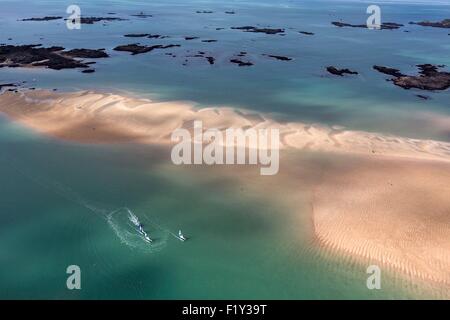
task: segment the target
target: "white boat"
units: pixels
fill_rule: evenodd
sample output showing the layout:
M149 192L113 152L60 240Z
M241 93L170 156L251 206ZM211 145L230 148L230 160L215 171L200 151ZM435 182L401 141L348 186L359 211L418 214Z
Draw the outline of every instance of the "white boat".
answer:
M183 242L187 240L187 238L183 235L181 230L179 230L178 235L179 240L183 241Z
M145 230L143 229L142 224L139 224L138 229L137 227L138 232L142 235L145 241L149 243L152 243L153 240L149 237Z

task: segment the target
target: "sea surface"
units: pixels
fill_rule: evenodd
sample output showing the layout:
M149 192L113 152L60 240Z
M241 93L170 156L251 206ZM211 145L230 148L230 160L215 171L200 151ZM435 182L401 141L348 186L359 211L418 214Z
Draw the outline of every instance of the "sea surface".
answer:
M306 203L304 213L294 217L288 209L257 194L246 194L236 185L198 170L181 169L167 163L168 155L165 150L131 145L86 145L59 141L44 137L0 116L0 298L134 299L201 298L234 299L420 298L433 296L416 284L405 281L397 274L384 274L382 290L367 290L365 266L353 260L330 253L314 245L314 238ZM415 73L417 64L428 63L450 65L449 30L408 25L408 21L439 20L450 17L450 6L445 3L380 2L383 21L406 24L402 29L377 31L355 28L336 28L330 21L365 23L368 3L333 1L77 1L83 15L119 17L130 20L83 25L81 30L67 30L64 21L23 22L18 19L55 15L64 16L71 1L6 1L0 0L0 43L58 45L68 48L105 48L112 57L95 60L95 74L82 74L80 70L0 69L0 83L27 81L24 86L64 91L96 90L162 100L187 100L199 105L230 106L269 113L280 119L344 126L351 129L380 132L417 138L450 141L450 129L434 123L434 119L450 119L450 91L424 93L400 88L387 81L388 77L371 69L374 64L396 67L405 73ZM144 44L180 44L180 47L133 56L112 50L115 46L137 42ZM66 267L77 264L82 270L82 290L66 289ZM247 33L229 28L248 25L286 29L286 36ZM156 241L151 247L139 237L130 219L138 218ZM361 74L341 78L327 74L325 68L330 65L356 70ZM241 51L249 52L244 59L255 63L250 67L238 67L228 61ZM124 38L125 33L150 33L170 36L164 39ZM185 57L202 50L217 59L213 66L204 59ZM271 60L262 53L292 57L292 61ZM174 237L180 228L191 238L184 243ZM131 17L141 11L154 16L149 18ZM185 41L183 36L199 36L198 40ZM431 100L419 99L416 94L427 94ZM212 10L211 14L198 14L196 10ZM216 39L216 43L201 43L202 39ZM313 36L302 35L298 31L314 32ZM236 14L224 14L233 9ZM296 228L303 221L304 228Z

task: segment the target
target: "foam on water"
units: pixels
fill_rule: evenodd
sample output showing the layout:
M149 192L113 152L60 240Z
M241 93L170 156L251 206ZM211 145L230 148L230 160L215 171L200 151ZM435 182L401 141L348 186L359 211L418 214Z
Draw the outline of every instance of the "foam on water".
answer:
M154 241L150 244L145 241L143 236L136 231L136 225L140 224L138 217L128 208L124 207L115 210L106 215L106 217L108 224L122 243L132 248L142 250L151 253L161 251L167 244L168 233L166 232L149 231ZM156 237L152 236L157 233Z

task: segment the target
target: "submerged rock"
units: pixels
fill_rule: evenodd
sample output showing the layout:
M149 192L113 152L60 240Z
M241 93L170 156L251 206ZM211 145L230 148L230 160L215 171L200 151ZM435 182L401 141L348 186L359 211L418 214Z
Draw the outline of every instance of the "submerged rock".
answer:
M203 58L207 60L210 65L213 65L215 62L215 58L211 56L205 56L206 53L203 51L198 51L198 53L193 55L185 56L188 57L199 58ZM187 62L187 60L184 61Z
M261 55L265 56L279 60L284 61L290 61L293 59L285 56L271 55L267 54L263 54Z
M165 38L168 36L164 36L157 34L149 34L147 37L151 39L160 39Z
M299 31L300 34L309 35L314 35L314 33L310 32L303 31Z
M346 68L344 69L339 69L333 66L330 66L325 69L330 73L334 75L342 76L345 74L357 75L359 73L355 71L352 71Z
M429 100L431 98L429 96L417 94L416 96L421 99L425 100Z
M148 18L153 16L150 14L146 14L143 12L138 13L140 14L134 14L130 16L142 18Z

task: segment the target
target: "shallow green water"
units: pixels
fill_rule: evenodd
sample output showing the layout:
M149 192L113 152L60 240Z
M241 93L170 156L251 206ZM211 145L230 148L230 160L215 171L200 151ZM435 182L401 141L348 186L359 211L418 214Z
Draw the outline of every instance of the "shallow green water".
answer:
M0 160L0 173L2 180L0 187L0 268L1 298L122 298L126 299L139 298L153 299L174 298L269 298L273 299L316 298L392 298L417 297L416 290L411 290L402 282L386 274L382 290L373 292L367 289L365 267L353 261L340 258L321 251L313 242L310 218L306 204L304 212L293 217L286 208L263 195L251 194L237 182L209 176L206 170L176 168L170 165L159 166L167 151L126 146L85 146L49 140L1 120L0 145L3 151ZM120 207L128 207L142 222L156 242L150 246L140 238L128 219L128 212ZM82 274L81 290L69 291L66 287L66 267L73 264L80 266ZM180 227L191 238L184 244L172 236Z

